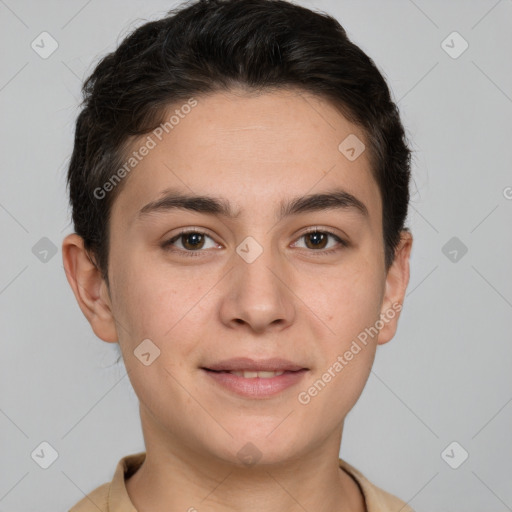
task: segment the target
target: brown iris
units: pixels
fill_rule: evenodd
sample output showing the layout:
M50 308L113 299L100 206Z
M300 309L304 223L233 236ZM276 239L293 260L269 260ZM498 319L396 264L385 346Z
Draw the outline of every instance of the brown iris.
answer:
M321 249L325 247L328 237L329 236L325 233L324 233L316 231L314 232L308 233L304 235L306 240L306 245L309 249L308 242L313 240L313 244L312 248Z
M181 237L183 246L187 249L195 250L203 248L204 242L204 234L192 232L192 233L183 234ZM188 242L191 240L190 245Z

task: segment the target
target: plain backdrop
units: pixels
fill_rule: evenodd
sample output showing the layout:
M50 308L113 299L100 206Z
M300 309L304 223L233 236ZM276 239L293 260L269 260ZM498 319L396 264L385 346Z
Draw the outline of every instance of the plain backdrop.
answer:
M377 485L409 502L416 511L512 511L512 339L510 323L512 310L512 0L433 1L429 0L310 0L297 3L332 14L342 23L351 39L373 58L391 86L414 150L409 225L414 235L409 287L397 334L391 342L378 348L375 365L360 400L347 417L340 455ZM138 413L138 403L122 364L116 364L118 347L98 340L80 311L66 279L62 264L61 241L72 229L65 186L65 175L72 147L81 83L101 57L115 48L127 33L146 21L160 17L177 2L150 0L87 0L58 1L0 0L0 38L3 62L0 68L1 184L0 192L1 258L0 297L1 324L0 423L2 446L0 489L0 512L65 511L94 488L111 479L119 458L144 449ZM42 450L57 457L46 470L36 458ZM46 59L33 47L44 36L46 52L59 45Z

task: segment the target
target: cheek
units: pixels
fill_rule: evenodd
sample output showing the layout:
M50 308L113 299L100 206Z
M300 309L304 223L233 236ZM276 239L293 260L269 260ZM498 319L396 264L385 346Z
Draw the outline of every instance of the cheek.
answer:
M319 315L327 327L317 339L318 353L318 364L305 389L304 399L315 403L311 409L321 416L334 418L343 413L347 413L357 401L367 381L375 356L377 336L374 327L380 316L383 284L378 265L374 261L361 259L358 263L343 268L329 280L324 280L321 292L316 295L314 310L324 314Z
M367 327L374 324L379 317L382 299L383 279L377 272L373 271L371 265L369 263L350 266L324 280L321 291L315 294L314 307L329 328L329 334L338 340L338 344L340 348Z
M200 293L199 297L205 293L190 285L190 280L175 272L170 276L169 268L148 256L137 258L132 255L117 262L115 281L116 299L114 312L120 323L119 337L125 365L132 385L141 403L157 417L164 417L170 402L177 408L184 411L191 407L189 394L185 393L179 383L184 364L188 357L191 347L184 329L193 317L194 311L192 305L198 302L195 293ZM144 352L149 352L148 365L136 354L143 354L139 347L145 347ZM146 339L151 340L152 344L140 345ZM162 394L154 392L162 389Z
M350 411L362 393L370 373L376 353L376 332L372 329L379 317L378 312L379 301L375 297L375 292L366 294L362 293L348 297L337 292L337 305L330 302L325 304L325 308L330 308L329 334L317 340L317 359L318 363L309 379L301 389L302 395L299 399L299 403L308 404L306 413L315 415L330 424L336 422Z
M156 252L152 254L146 251L136 251L132 249L125 257L112 258L115 271L113 278L115 293L115 316L126 325L128 332L119 334L124 338L128 335L132 342L153 337L157 340L175 324L185 313L184 309L189 300L186 295L187 291L194 288L175 272L171 274L168 266L164 265Z
M186 362L197 359L196 353L204 338L204 333L208 331L208 322L213 318L209 310L208 292L216 282L215 275L202 272L202 278L195 277L189 272L178 271L159 257L150 258L147 253L144 256L126 258L116 266L116 304L115 315L122 327L118 330L121 347L125 356L125 364L133 368L141 364L132 355L142 341L148 339L152 341L160 351L155 370L159 375L153 377L159 381L151 384L157 386L163 386L162 379L170 379L167 385L172 385L173 380L162 367L172 373L181 372ZM147 384L143 378L141 383L145 388Z

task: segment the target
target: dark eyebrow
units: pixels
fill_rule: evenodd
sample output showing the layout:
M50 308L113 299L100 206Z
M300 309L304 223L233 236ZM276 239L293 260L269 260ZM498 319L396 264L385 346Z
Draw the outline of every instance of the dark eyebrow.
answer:
M139 218L150 214L169 211L175 209L181 209L213 215L221 216L231 219L237 219L242 211L234 211L227 199L210 196L192 195L173 189L167 189L162 192L162 197L145 205L138 213ZM364 203L353 195L342 189L336 189L327 192L297 197L287 201L281 201L278 212L278 221L286 217L303 213L336 209L353 210L368 219L368 210Z

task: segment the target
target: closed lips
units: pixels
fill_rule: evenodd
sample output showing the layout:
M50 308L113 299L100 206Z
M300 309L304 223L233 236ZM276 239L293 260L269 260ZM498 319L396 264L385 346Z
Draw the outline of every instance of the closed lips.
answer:
M203 368L204 370L209 371L215 373L228 373L237 376L250 379L256 378L260 378L267 379L277 377L282 375L286 373L290 374L293 373L299 373L307 370L306 369L296 370L278 370L274 371L262 370L254 371L256 370L212 370L207 368Z
M239 371L225 371L221 373L229 373L238 376L246 378L270 378L282 375L286 371L260 371L243 370Z
M277 358L261 360L256 360L249 358L234 358L200 367L211 381L235 394L251 399L259 399L272 397L299 383L309 369L282 358Z
M262 360L257 360L245 357L238 357L203 366L202 369L210 371L221 372L227 372L242 376L249 378L253 378L258 377L267 378L280 375L285 372L294 372L308 369L303 366L281 358L273 358Z

